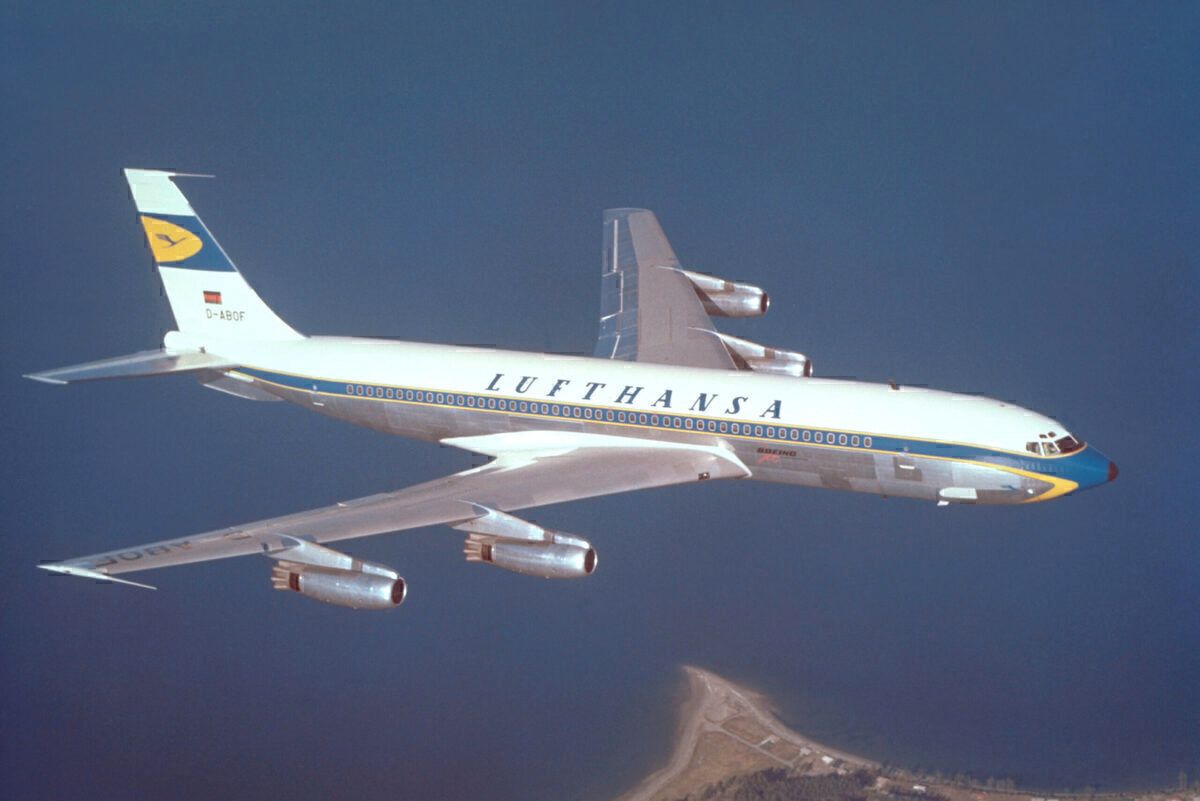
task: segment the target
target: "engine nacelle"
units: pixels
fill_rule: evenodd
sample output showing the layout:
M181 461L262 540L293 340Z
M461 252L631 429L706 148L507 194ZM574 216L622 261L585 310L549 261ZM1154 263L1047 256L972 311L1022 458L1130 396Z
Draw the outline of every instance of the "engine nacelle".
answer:
M719 332L713 332L721 340L735 357L745 364L745 369L758 372L796 377L810 377L813 373L813 363L808 357L801 353L773 348Z
M285 563L274 566L272 573L272 582L276 589L293 591L322 602L358 609L391 609L404 601L407 589L405 581L390 569L375 565L370 566L379 572L370 572Z
M749 317L760 316L766 313L770 303L768 294L759 287L750 284L727 281L719 278L685 270L680 270L694 286L707 314L726 317Z
M468 561L488 563L517 573L546 578L581 578L593 573L598 563L598 557L594 548L585 540L556 533L553 541L535 542L487 537L472 535L466 542L464 551Z
M813 366L812 361L801 354L785 351L774 351L775 355L770 358L747 360L748 365L752 371L780 375L785 375L798 378L803 377L811 377L813 373Z

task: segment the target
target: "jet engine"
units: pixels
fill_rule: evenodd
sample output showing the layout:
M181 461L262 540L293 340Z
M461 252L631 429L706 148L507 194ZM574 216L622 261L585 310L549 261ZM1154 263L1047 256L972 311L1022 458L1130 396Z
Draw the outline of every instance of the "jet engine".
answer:
M587 540L560 532L550 530L500 511L476 504L471 504L475 516L453 525L455 529L470 532L463 549L467 561L490 564L519 573L546 578L580 578L591 574L597 566L598 558L596 551Z
M801 353L764 346L754 342L718 332L713 332L727 347L732 355L743 365L742 369L779 375L786 375L794 377L810 377L813 373L813 363L808 357Z
M278 561L272 568L271 582L275 589L295 592L322 602L358 609L389 609L403 602L407 589L404 579L394 570L387 566L357 559L318 544L288 537L284 539L285 548L266 554Z
M707 314L726 317L749 317L760 316L766 313L770 303L768 294L760 288L750 284L727 281L719 278L685 270L680 270L691 282L701 301Z
M597 566L598 557L594 548L585 540L556 533L554 542L534 542L497 539L472 534L466 541L464 551L467 561L488 563L517 573L545 578L580 578L591 574Z
M407 588L404 579L396 575L383 575L358 571L314 567L306 565L290 565L284 564L275 565L272 570L272 584L276 589L293 591L322 602L358 609L388 609L399 605L405 599Z

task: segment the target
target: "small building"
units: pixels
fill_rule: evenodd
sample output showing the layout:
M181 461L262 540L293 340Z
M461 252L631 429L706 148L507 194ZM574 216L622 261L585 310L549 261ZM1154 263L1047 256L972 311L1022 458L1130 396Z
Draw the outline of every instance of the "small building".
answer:
M915 792L922 793L927 792L927 786L920 784L915 784L911 787Z
M828 765L833 765L834 759L827 755L821 756L821 761Z

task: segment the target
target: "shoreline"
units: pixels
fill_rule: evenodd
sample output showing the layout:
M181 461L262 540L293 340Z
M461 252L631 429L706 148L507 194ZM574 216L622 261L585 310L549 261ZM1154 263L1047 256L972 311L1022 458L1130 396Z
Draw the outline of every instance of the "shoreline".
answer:
M956 783L952 780L900 768L885 769L881 763L825 745L787 727L774 715L769 697L734 684L711 671L685 664L682 668L687 680L687 697L680 703L673 747L665 764L617 797L616 801L673 801L718 782L726 782L774 768L784 770L783 776L803 780L834 776L874 782L862 787L866 798L903 796L958 801L1057 801L1083 798L1105 801L1136 798L1140 801L1191 801L1200 797L1196 790L1174 789L1079 791L1049 791L1017 786L1007 779L999 786Z
M764 696L734 684L716 674L696 666L684 665L683 670L688 680L688 696L680 706L675 743L666 765L656 770L630 790L617 797L617 801L652 801L690 769L703 735L720 733L742 747L761 752L767 767L773 766L794 768L802 757L829 758L831 763L822 763L832 771L850 769L881 770L880 764L862 757L830 748L788 728L767 710L770 701ZM755 725L768 734L756 742L744 736L747 723ZM769 749L778 743L785 743L795 748L796 756L790 759ZM733 730L729 728L734 721L741 724Z

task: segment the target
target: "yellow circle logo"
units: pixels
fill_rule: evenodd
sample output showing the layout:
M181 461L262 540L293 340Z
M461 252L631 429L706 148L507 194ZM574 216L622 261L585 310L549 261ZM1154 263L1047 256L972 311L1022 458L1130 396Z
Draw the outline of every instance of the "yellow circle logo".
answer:
M203 243L195 234L179 226L166 221L143 215L140 219L143 225L153 255L157 263L166 263L182 261L194 255L201 250Z

